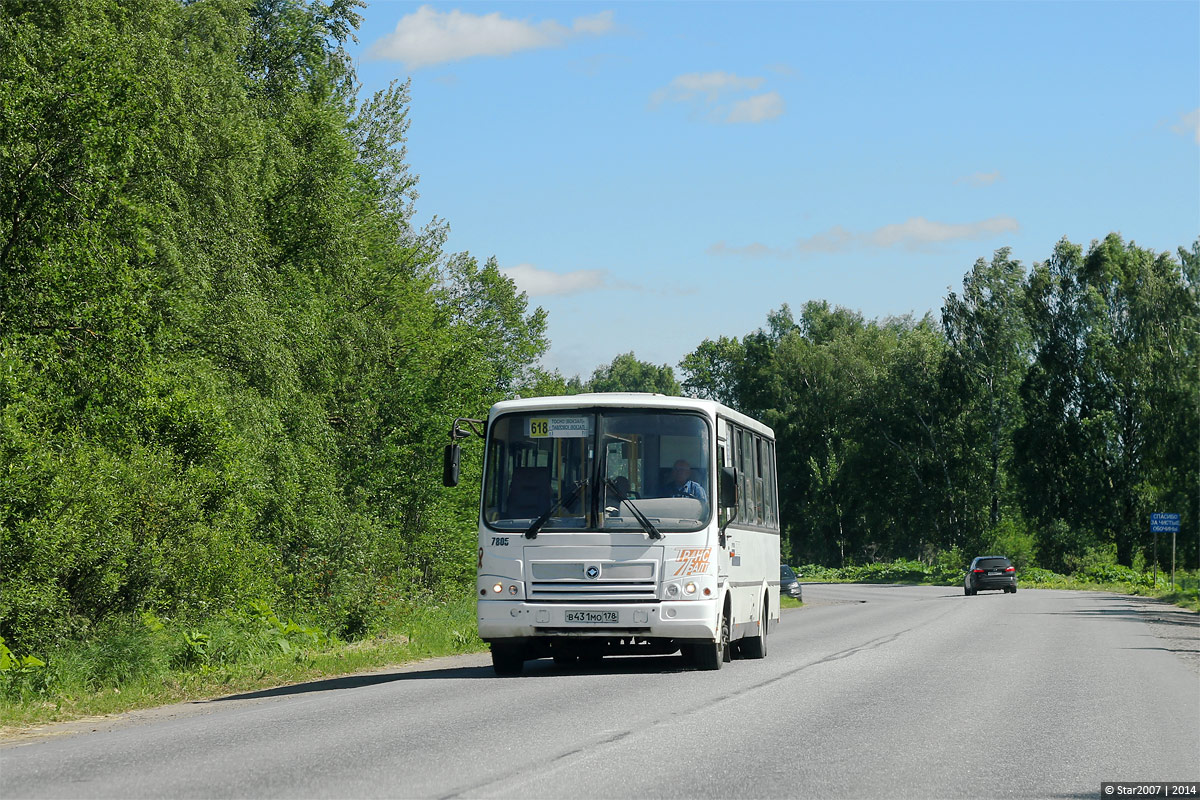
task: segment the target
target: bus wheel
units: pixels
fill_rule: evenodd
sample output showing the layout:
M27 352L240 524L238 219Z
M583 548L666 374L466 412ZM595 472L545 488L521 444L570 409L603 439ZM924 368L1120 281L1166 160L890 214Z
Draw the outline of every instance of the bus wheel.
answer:
M492 642L491 647L493 669L498 676L505 677L518 676L522 672L525 659L524 648L518 644Z
M743 638L741 642L740 652L743 658L752 659L761 659L765 657L767 649L766 642L767 633L765 620L760 616L757 635ZM763 614L768 613L766 603L763 604Z

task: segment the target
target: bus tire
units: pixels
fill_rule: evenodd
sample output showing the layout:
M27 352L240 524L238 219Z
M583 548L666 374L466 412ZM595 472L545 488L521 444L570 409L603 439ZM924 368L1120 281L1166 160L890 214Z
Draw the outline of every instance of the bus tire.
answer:
M494 672L501 677L512 677L520 675L523 670L525 658L524 648L520 644L494 642L490 645Z
M760 616L758 623L758 635L745 637L741 641L740 653L743 658L750 659L760 659L765 658L767 651L766 639L767 635L767 626L764 617ZM768 606L764 599L762 611L763 616L768 613Z

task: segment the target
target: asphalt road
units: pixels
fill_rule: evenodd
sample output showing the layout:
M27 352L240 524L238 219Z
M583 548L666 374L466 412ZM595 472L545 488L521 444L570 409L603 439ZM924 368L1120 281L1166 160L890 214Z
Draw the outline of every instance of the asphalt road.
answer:
M969 599L953 588L808 584L804 609L786 610L764 661L735 661L718 672L687 672L675 657L607 658L595 669L564 669L548 661L531 662L520 679L494 679L486 655L441 659L396 670L157 710L58 736L0 746L0 797L215 797L824 798L1099 797L1101 781L1200 780L1200 630L1196 615L1115 595L1022 590L1015 596L989 592Z

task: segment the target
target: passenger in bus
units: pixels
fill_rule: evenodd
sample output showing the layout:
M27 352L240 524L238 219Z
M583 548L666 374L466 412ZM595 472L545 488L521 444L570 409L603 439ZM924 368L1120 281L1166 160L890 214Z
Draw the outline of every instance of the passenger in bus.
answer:
M675 462L671 479L666 486L667 497L690 497L707 503L707 496L704 488L692 478L692 469L688 461L680 459Z

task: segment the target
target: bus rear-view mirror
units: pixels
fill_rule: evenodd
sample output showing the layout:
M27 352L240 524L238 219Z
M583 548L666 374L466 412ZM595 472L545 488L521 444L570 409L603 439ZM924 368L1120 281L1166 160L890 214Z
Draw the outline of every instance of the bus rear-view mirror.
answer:
M446 446L444 452L443 475L443 485L447 487L455 487L459 484L460 466L460 446L457 444L451 444Z
M737 469L733 467L723 467L719 474L719 505L723 508L738 506L738 487L740 483L740 477Z

